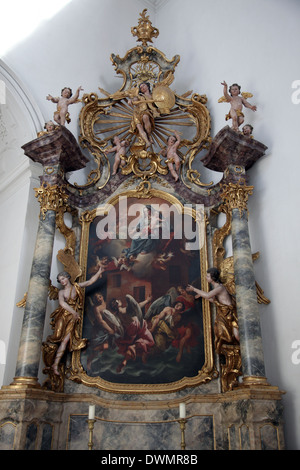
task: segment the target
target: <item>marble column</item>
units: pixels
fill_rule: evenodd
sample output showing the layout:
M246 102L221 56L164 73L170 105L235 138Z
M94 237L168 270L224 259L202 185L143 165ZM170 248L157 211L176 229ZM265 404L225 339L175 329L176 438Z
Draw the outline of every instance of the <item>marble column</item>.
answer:
M264 361L259 312L250 241L249 237L247 204L248 196L253 192L253 186L247 186L246 171L254 165L264 154L268 147L252 138L248 138L226 126L214 138L209 151L202 160L204 165L211 170L223 172L224 177L220 184L220 198L226 205L228 211L231 215L231 228L237 308L237 314L239 326L243 381L244 385L266 385Z
M224 187L223 196L231 210L232 219L231 226L235 283L237 311L239 328L241 357L242 362L243 382L250 385L261 384L266 384L262 339L261 335L260 320L251 248L248 225L248 218L247 205L248 195L252 193L253 187L242 184L230 183Z
M54 210L50 210L45 214L45 218L40 218L29 284L24 315L20 342L16 370L15 382L26 384L36 385L38 373L42 338L43 338L44 323L48 292L55 230L56 225L55 220L56 214ZM17 378L23 378L19 381Z
M61 126L53 132L47 133L23 146L25 154L34 161L43 164L43 174L40 178L41 186L35 190L41 207L39 224L26 302L14 381L11 385L15 387L30 388L40 387L37 379L40 359L50 278L51 265L56 224L56 213L59 208L67 204L68 197L65 191L65 185L64 174L68 171L78 170L86 165L87 160L82 154L74 137L65 127Z

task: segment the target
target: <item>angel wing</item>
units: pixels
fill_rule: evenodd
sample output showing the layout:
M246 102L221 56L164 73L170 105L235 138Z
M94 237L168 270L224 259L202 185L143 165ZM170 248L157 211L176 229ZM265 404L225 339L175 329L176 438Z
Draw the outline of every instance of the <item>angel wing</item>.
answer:
M218 99L218 103L220 103L229 102L227 98L224 96L222 96L222 97Z
M129 90L118 91L112 94L107 94L109 93L104 90L99 88L100 91L104 94L111 99L116 101L127 98L132 99L135 97L137 97L139 93L139 88L137 87L133 87L135 88L127 89Z
M57 300L58 298L58 294L59 290L57 287L53 286L51 280L49 282L48 298L51 300ZM22 308L26 307L26 303L28 294L27 291L24 295L22 300L17 303L16 304L17 307Z
M235 294L235 284L233 264L233 257L229 257L224 259L220 267L220 277L222 282L230 294L234 296ZM269 304L270 300L264 295L264 292L257 282L255 281L257 295L257 299L258 303L263 304ZM254 261L258 259L260 254L261 253L257 252L252 255L252 260Z
M253 94L248 92L243 92L240 94L244 97L243 98L247 99L253 97Z
M101 312L101 313L106 322L112 327L119 336L123 337L124 335L124 329L119 319L112 313L109 310L105 309Z
M166 295L160 297L153 302L152 302L145 315L145 320L149 320L154 316L160 313L165 307L170 306L171 306L174 301L175 301L176 297L175 298L176 293L171 291L172 287ZM176 291L175 287L173 289Z
M220 266L220 278L222 283L226 288L231 295L235 295L235 283L234 274L233 261L233 257L231 256L232 257L225 258L222 262Z
M51 300L56 300L58 299L58 295L59 289L57 287L53 286L51 281L50 279L49 283L48 298Z
M153 85L153 89L157 87L158 86L169 86L173 83L174 79L174 75L172 71L170 69L167 73L166 71L165 77L160 81L154 84Z
M81 268L75 259L74 256L69 253L66 252L62 249L58 251L57 258L64 266L65 270L70 274L72 283L75 282L78 277L82 275L82 270Z
M141 326L142 326L143 320L143 314L141 308L139 304L131 295L127 294L126 297L126 301L127 305L126 309L126 313L133 317L135 316L137 317L139 321Z

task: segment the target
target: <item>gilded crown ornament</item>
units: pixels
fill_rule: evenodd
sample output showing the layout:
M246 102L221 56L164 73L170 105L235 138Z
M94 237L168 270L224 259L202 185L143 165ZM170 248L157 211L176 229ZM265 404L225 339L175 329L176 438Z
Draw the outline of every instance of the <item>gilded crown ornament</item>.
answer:
M158 29L153 27L151 21L149 20L149 16L146 16L147 9L144 9L142 13L140 14L140 18L138 22L138 26L132 27L131 29L132 35L137 37L137 41L141 41L143 46L147 46L147 43L150 42L152 43L152 38L157 38L159 34L159 30Z

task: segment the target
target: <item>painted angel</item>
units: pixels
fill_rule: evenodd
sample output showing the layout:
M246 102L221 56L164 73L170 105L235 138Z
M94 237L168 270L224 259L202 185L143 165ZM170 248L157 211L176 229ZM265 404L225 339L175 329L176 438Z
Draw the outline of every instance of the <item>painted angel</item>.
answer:
M92 363L95 358L98 358L99 354L108 349L112 349L116 347L115 340L116 339L124 336L124 329L119 320L115 316L114 314L109 311L104 296L101 292L96 292L91 298L89 295L88 299L91 309L87 309L87 313L92 326L92 336L89 342L87 365L88 369L92 368Z
M229 102L231 105L229 112L225 117L226 120L232 119L232 130L238 131L240 126L244 121L244 115L242 111L243 107L244 106L251 109L252 111L256 111L257 107L249 103L246 99L254 96L250 93L246 92L240 92L241 88L237 83L232 84L229 88L229 94L228 91L228 85L224 80L222 83L224 96L217 101L220 103L225 102Z
M115 339L115 343L118 349L118 353L124 356L124 358L117 368L117 372L119 373L126 367L128 360L134 360L138 357L142 357L143 361L154 344L154 340L152 335L143 316L142 309L147 303L151 301L151 297L148 297L144 302L137 302L131 295L127 294L126 297L126 306L123 307L121 299L112 299L109 304L108 309L103 312L104 319L115 328L118 328L119 335Z
M193 322L188 320L184 323L182 321L182 313L186 316L190 309L187 309L185 303L178 295L176 288L172 287L165 295L160 297L153 302L148 309L145 315L145 319L149 326L149 330L153 335L155 343L150 352L150 355L158 355L165 351L171 346L177 349L176 362L180 362L183 353L185 349L191 353L191 348L197 344L197 337L199 333L197 326Z

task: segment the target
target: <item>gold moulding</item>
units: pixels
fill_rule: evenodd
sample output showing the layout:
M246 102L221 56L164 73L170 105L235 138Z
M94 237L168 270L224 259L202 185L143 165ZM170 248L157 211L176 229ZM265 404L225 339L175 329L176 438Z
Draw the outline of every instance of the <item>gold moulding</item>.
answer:
M65 192L65 188L62 186L45 184L38 188L34 188L35 192L35 197L37 197L41 207L41 215L44 220L45 218L47 210L58 211L60 207L65 206L68 200L68 196Z
M247 206L248 198L253 192L254 186L246 186L245 181L243 181L242 184L238 184L232 183L225 184L221 186L222 191L221 196L224 202L230 210L239 209L240 216L242 216L243 211L247 211Z

